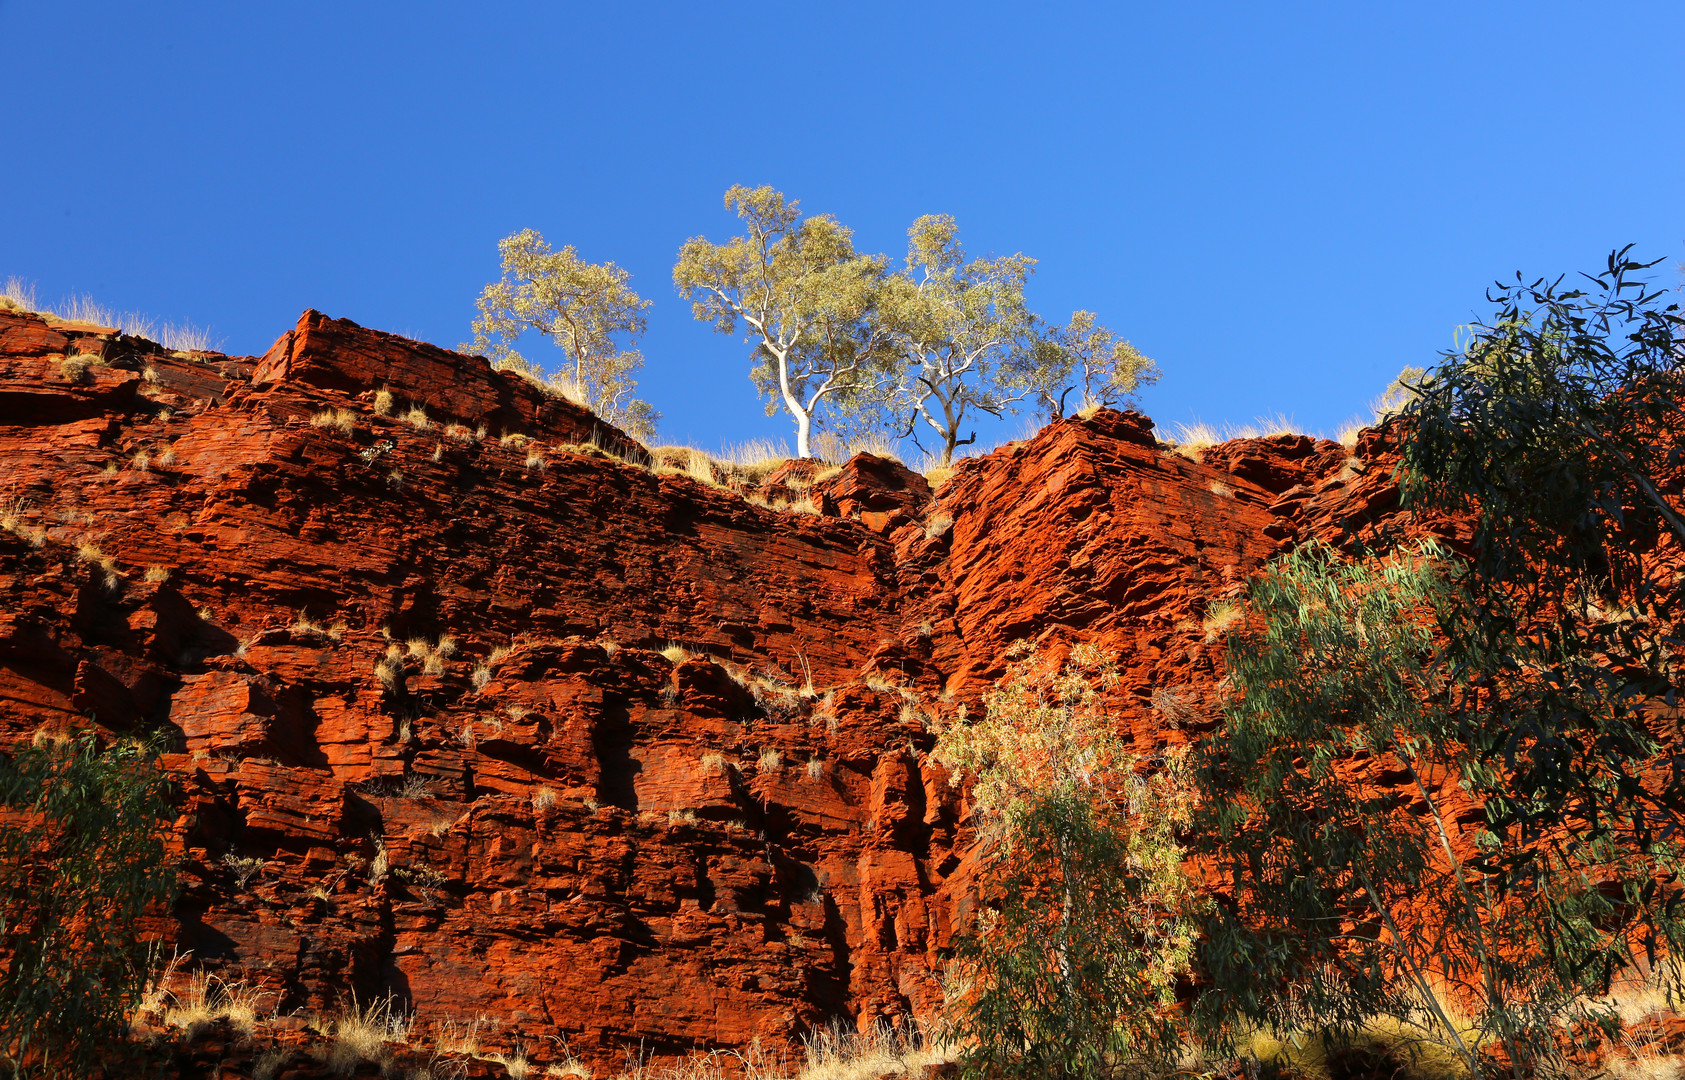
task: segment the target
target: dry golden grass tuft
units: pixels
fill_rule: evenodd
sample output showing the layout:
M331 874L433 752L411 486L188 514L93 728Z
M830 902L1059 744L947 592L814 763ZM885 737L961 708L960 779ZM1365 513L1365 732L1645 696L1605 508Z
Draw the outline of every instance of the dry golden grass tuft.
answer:
M1221 443L1239 439L1263 438L1296 435L1301 433L1289 417L1279 413L1272 416L1260 417L1251 424L1238 426L1230 425L1220 429L1199 421L1175 425L1160 435L1161 440L1169 443L1173 451L1193 460L1199 460L1199 452Z
M678 445L668 445L653 449L650 454L654 463L652 471L658 475L678 475L685 476L711 487L725 487L721 478L730 471L725 467L717 465L710 455L696 448Z
M480 1057L483 1050L482 1027L486 1022L482 1017L468 1022L456 1019L447 1019L434 1024L432 1042L438 1052L472 1058Z
M28 520L33 510L33 505L25 500L15 499L0 500L0 529L10 533L36 548L44 547L48 535L43 527L30 525Z
M16 276L10 276L0 287L0 305L14 311L29 312L36 312L40 310L34 285Z
M371 408L376 415L383 416L392 416L395 409L395 397L388 389L380 389L373 397Z
M714 456L716 460L730 467L729 472L749 483L758 483L791 458L787 445L780 442L776 443L769 439L756 439L723 447L719 454Z
M355 416L350 410L335 408L318 412L312 415L310 422L313 427L336 430L346 435L353 434L355 427Z
M548 462L544 455L535 448L528 452L525 462L525 468L541 473L547 470Z
M1222 636L1233 626L1244 618L1245 612L1243 605L1233 601L1221 601L1211 607L1201 625L1205 641L1211 642Z
M150 980L136 1014L156 1014L165 1026L182 1030L184 1042L191 1044L210 1027L225 1019L233 1029L243 1035L250 1036L263 1013L262 1007L266 994L261 988L244 980L227 980L205 972L194 972L184 990L177 992L167 989L186 956L179 953Z
M1208 424L1196 421L1190 424L1176 424L1169 432L1169 441L1177 452L1197 460L1197 452L1215 445L1223 440L1218 432Z
M862 683L866 688L875 692L890 693L896 693L905 696L910 693L906 688L890 679L880 671L875 670L863 676Z
M389 997L365 1007L360 1006L353 995L349 1005L328 1022L328 1033L333 1041L326 1060L328 1068L342 1076L349 1076L365 1062L373 1062L384 1074L391 1068L393 1055L387 1048L388 1043L406 1044L410 1041L411 1021Z
M91 539L81 539L76 546L76 556L79 561L96 568L103 574L103 582L108 590L115 590L122 580L115 559L107 555Z
M1232 499L1236 497L1236 493L1232 487L1226 483L1220 480L1213 479L1209 485L1209 490L1214 494L1220 497L1225 498Z
M904 464L897 441L884 432L875 430L855 434L846 437L834 432L822 432L813 439L814 454L820 460L834 464L844 463L857 454L863 453Z
M376 679L388 690L396 690L400 683L403 671L401 652L397 658L392 655L393 649L389 649L386 656L376 661L373 669Z
M67 381L75 383L81 382L94 365L104 366L104 362L101 357L91 354L79 354L66 357L60 361L60 370L62 375Z
M403 418L411 427L419 431L428 430L431 425L429 418L424 408L418 405L406 411Z
M933 1067L957 1060L958 1046L952 1042L927 1037L920 1024L909 1022L896 1028L883 1023L862 1034L838 1025L816 1031L804 1039L804 1052L799 1063L768 1051L757 1039L744 1050L709 1052L666 1064L656 1064L641 1057L632 1058L618 1080L881 1080L919 1080ZM728 822L726 826L743 828L742 822ZM580 1075L569 1071L553 1075Z

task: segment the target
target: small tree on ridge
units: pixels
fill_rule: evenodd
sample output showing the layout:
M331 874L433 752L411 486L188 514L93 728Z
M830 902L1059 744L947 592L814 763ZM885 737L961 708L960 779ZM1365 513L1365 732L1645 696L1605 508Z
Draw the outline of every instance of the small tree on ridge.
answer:
M893 331L899 361L889 373L886 397L892 411L906 415L908 435L922 418L939 439L941 464L949 464L957 447L975 442L976 434L960 437L964 420L980 411L997 417L1029 391L1012 389L1000 376L1034 348L1030 332L1035 318L1025 309L1024 286L1036 260L1020 254L994 258L967 259L952 215L925 215L910 227L906 272L893 277L882 301L883 317Z
M712 321L719 333L735 333L741 323L754 347L751 377L767 401L768 416L782 407L795 420L798 457L812 457L811 437L822 405L848 410L863 402L886 355L886 330L871 317L887 267L883 257L858 255L853 247L851 231L826 214L801 218L797 205L767 185L753 190L738 184L727 191L724 203L746 224L746 234L719 245L697 236L684 243L674 270L675 285L699 321Z
M1008 382L1031 392L1040 411L1052 419L1063 418L1070 394L1081 391L1073 411L1116 406L1132 400L1139 388L1156 382L1162 375L1156 364L1127 341L1119 341L1113 331L1098 323L1094 312L1075 311L1066 325L1050 327L1034 349L1021 354L1015 367L1005 375Z
M644 359L638 351L620 348L619 339L633 344L646 328L644 312L651 304L628 287L629 273L611 263L591 264L582 259L571 245L554 253L538 231L526 228L499 242L503 272L502 280L488 284L476 302L481 315L471 324L476 338L463 349L487 353L498 368L515 370L539 381L638 438L652 439L660 416L649 404L631 397ZM528 330L536 330L550 338L566 354L569 367L547 376L541 367L515 350L515 341Z

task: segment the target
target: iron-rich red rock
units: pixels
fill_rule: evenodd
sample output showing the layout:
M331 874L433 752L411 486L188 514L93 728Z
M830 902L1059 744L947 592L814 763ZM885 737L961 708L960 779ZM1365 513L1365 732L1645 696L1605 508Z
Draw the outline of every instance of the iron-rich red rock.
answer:
M1029 440L959 464L940 488L893 462L861 454L830 476L795 462L764 480L759 499L810 499L815 514L752 505L740 491L645 467L643 450L584 411L484 362L309 312L260 359L169 352L139 340L0 311L0 740L90 722L115 733L162 724L176 741L166 763L181 783L185 894L160 931L201 966L265 982L286 1011L394 995L420 1024L493 1019L542 1063L560 1046L605 1069L639 1046L657 1055L794 1040L815 1025L929 1014L941 1003L941 953L967 892L970 834L958 793L928 760L927 714L978 698L1015 639L1105 642L1127 673L1116 715L1142 748L1180 741L1208 721L1219 656L1201 620L1286 542L1370 524L1395 506L1388 462L1305 439L1247 440L1188 458L1156 442L1146 417L1113 411L1052 424ZM372 411L379 390L395 398L395 416Z

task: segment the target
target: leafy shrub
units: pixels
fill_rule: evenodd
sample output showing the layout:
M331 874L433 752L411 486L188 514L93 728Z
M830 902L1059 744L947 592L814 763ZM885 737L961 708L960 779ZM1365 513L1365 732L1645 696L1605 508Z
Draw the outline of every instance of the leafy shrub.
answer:
M94 735L65 742L47 740L15 748L0 763L0 942L10 960L0 975L0 1051L10 1056L14 1070L25 1075L85 1075L122 1040L129 1015L145 989L151 949L140 939L140 919L172 898L177 878L165 850L165 831L173 813L152 747L123 741L102 749Z
M1198 907L1176 835L1191 814L1184 771L1177 756L1147 764L1124 752L1101 696L1120 676L1098 647L1083 645L1061 666L1027 649L1016 653L1000 686L985 697L986 715L976 722L961 721L941 734L934 756L972 781L973 815L985 842L980 883L999 908L983 911L958 938L956 951L962 992L955 1021L968 1077L1083 1077L1104 1075L1180 1041L1175 985L1188 971ZM1148 775L1137 775L1137 766L1155 766Z

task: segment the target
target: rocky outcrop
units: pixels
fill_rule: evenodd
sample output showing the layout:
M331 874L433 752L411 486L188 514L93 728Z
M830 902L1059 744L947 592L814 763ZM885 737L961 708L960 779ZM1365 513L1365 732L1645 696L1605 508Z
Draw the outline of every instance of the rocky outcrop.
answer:
M1336 539L1397 512L1387 446L1372 432L1356 451L1299 437L1245 441L1189 457L1155 441L1145 417L1104 411L960 464L938 489L894 462L862 454L833 472L799 461L755 482L668 468L590 414L482 361L309 312L260 359L177 353L109 331L0 311L0 740L92 723L113 733L162 726L173 740L166 765L180 782L184 896L158 932L202 967L263 982L284 1011L392 996L427 1026L483 1020L543 1062L563 1045L592 1066L619 1066L629 1047L658 1055L790 1040L835 1019L857 1025L934 1011L970 836L960 796L929 759L929 717L979 696L1014 640L1101 640L1122 658L1115 714L1144 751L1209 725L1219 654L1204 619L1275 552L1314 533Z

